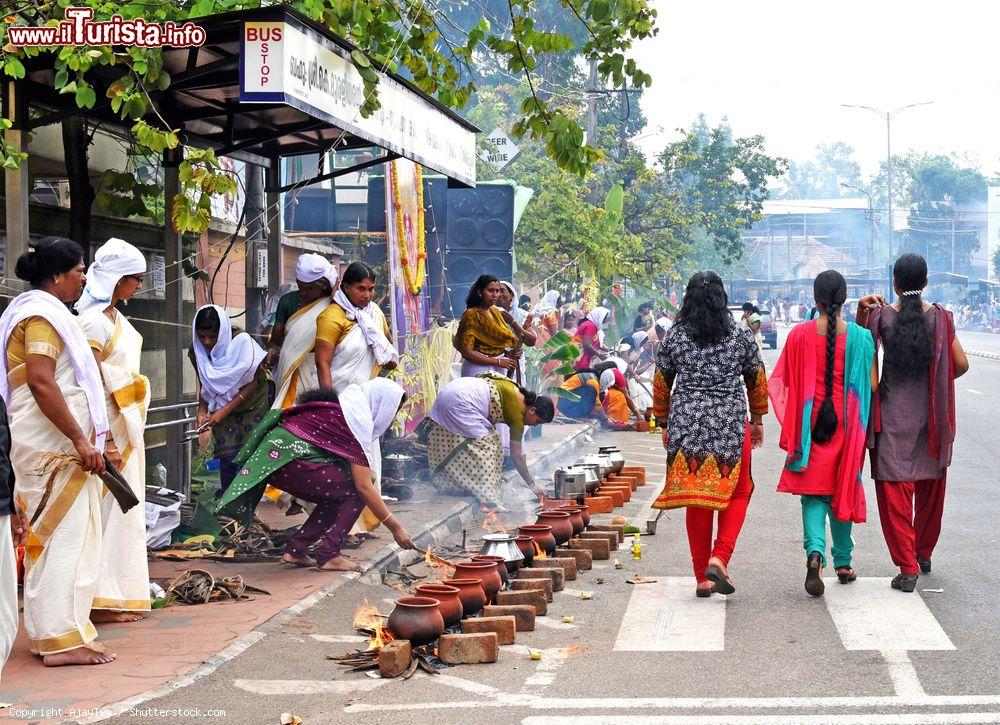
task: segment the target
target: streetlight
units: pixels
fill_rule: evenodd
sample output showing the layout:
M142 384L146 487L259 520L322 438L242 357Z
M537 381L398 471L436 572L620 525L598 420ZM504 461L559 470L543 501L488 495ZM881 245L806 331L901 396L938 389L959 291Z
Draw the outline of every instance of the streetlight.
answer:
M888 224L889 256L891 261L895 253L894 246L893 211L892 182L891 143L891 120L904 110L920 106L930 105L934 101L927 101L906 105L891 111L886 111L863 105L841 104L842 107L862 109L872 112L884 119L886 123L887 139L887 202L888 208L887 212Z
M874 236L873 231L874 227L873 204L873 198L871 192L864 189L841 181L840 186L862 193L868 198L869 237L867 251L868 275L871 276L873 272L873 256Z

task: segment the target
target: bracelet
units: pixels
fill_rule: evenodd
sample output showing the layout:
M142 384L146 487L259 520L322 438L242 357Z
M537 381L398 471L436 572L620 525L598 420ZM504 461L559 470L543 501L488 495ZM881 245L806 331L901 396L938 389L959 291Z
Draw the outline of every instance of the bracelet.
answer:
M393 518L393 513L389 512L387 516L383 519L379 519L380 523L384 525L389 519Z

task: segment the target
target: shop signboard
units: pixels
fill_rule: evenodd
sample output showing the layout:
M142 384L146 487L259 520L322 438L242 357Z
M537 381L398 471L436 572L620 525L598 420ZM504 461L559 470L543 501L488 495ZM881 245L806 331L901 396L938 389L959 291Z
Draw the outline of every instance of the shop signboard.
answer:
M352 62L351 52L290 15L284 21L244 22L242 39L240 101L246 103L267 103L282 102L465 184L474 186L476 158L475 131L400 82L380 73L377 93L381 107L365 119L360 112L367 95L361 74Z

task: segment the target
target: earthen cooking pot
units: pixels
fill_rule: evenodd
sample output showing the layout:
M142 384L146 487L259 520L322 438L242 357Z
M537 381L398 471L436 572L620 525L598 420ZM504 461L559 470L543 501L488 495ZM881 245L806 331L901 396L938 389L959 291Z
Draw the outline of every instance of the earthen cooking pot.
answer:
M395 603L395 608L388 618L388 629L396 638L409 640L413 646L420 646L434 641L442 635L445 627L444 620L439 610L439 600L432 598L420 596L399 598Z
M574 529L572 521L570 519L570 514L565 511L544 511L539 513L536 522L537 525L548 525L552 527L552 533L555 538L557 545L562 545L569 541L574 535Z
M591 520L589 508L586 504L572 503L574 504L567 504L564 506L557 507L557 510L566 510L575 509L579 511L585 527L589 526Z
M509 585L509 571L505 561L501 556L485 555L476 555L472 557L472 561L488 561L494 564L501 579L501 589L506 589Z
M493 601L496 594L502 587L502 581L494 562L487 561L466 561L456 564L455 578L473 578L479 580L489 602Z
M468 617L481 611L486 605L488 601L479 578L453 578L443 582L448 586L455 587L458 591L458 596L462 606L464 616Z
M463 605L459 597L459 589L451 585L439 584L421 584L414 589L417 596L435 599L439 602L438 609L443 619L446 628L459 624L463 615Z
M536 524L519 526L519 533L531 537L546 554L550 556L554 554L557 546L556 540L551 526L546 524L542 525Z
M558 511L563 511L570 514L570 519L573 529L573 536L576 537L585 530L585 524L580 509L574 506L561 506L556 509Z
M530 565L535 555L535 550L532 537L525 534L517 535L515 542L524 557L523 564L525 566Z

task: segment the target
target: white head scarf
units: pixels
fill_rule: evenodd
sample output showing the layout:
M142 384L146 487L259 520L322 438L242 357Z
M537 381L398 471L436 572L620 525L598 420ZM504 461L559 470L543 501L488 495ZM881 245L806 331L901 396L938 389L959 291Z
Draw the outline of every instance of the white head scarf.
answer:
M603 345L605 337L604 328L605 324L609 321L611 313L608 308L599 306L590 312L585 318L595 324L598 331L597 340L599 345Z
M538 316L551 313L556 310L556 306L560 298L560 294L558 290L553 289L546 292L542 299L536 304L532 310L532 314Z
M606 390L612 387L615 383L614 369L609 368L601 373L599 384L602 391Z
M296 269L296 280L306 283L311 283L323 278L329 282L331 289L335 288L338 277L338 270L329 260L320 254L312 253L306 253L298 257Z
M207 404L209 412L213 412L229 403L241 389L253 379L266 354L259 344L246 332L233 337L231 321L224 309L216 305L206 305L197 311L213 307L217 312L220 320L219 338L210 352L199 340L193 322L192 327L192 346L195 353L199 378L201 383L201 396Z
M345 420L352 434L364 451L370 468L379 475L381 471L381 457L378 441L395 419L405 390L400 385L386 378L375 378L359 385L353 384L346 388L338 397Z
M345 312L347 318L355 322L361 329L367 344L374 354L376 361L380 366L394 360L398 360L398 352L388 339L381 324L381 320L375 311L375 304L371 302L363 308L355 308L341 287L334 295L334 300Z
M671 328L673 323L666 317L660 317L655 321L655 325L661 329L665 331Z
M614 363L616 368L623 374L627 371L628 364L623 358L617 357L612 356L607 358L606 362L610 362Z
M116 238L110 238L96 251L93 261L87 271L87 279L84 291L76 306L78 313L82 314L89 309L99 306L103 308L108 306L112 299L114 290L120 279L125 276L145 273L147 269L146 259L138 249L126 241Z
M648 332L641 330L633 333L631 338L632 342L633 350L637 352L641 347L649 338Z

